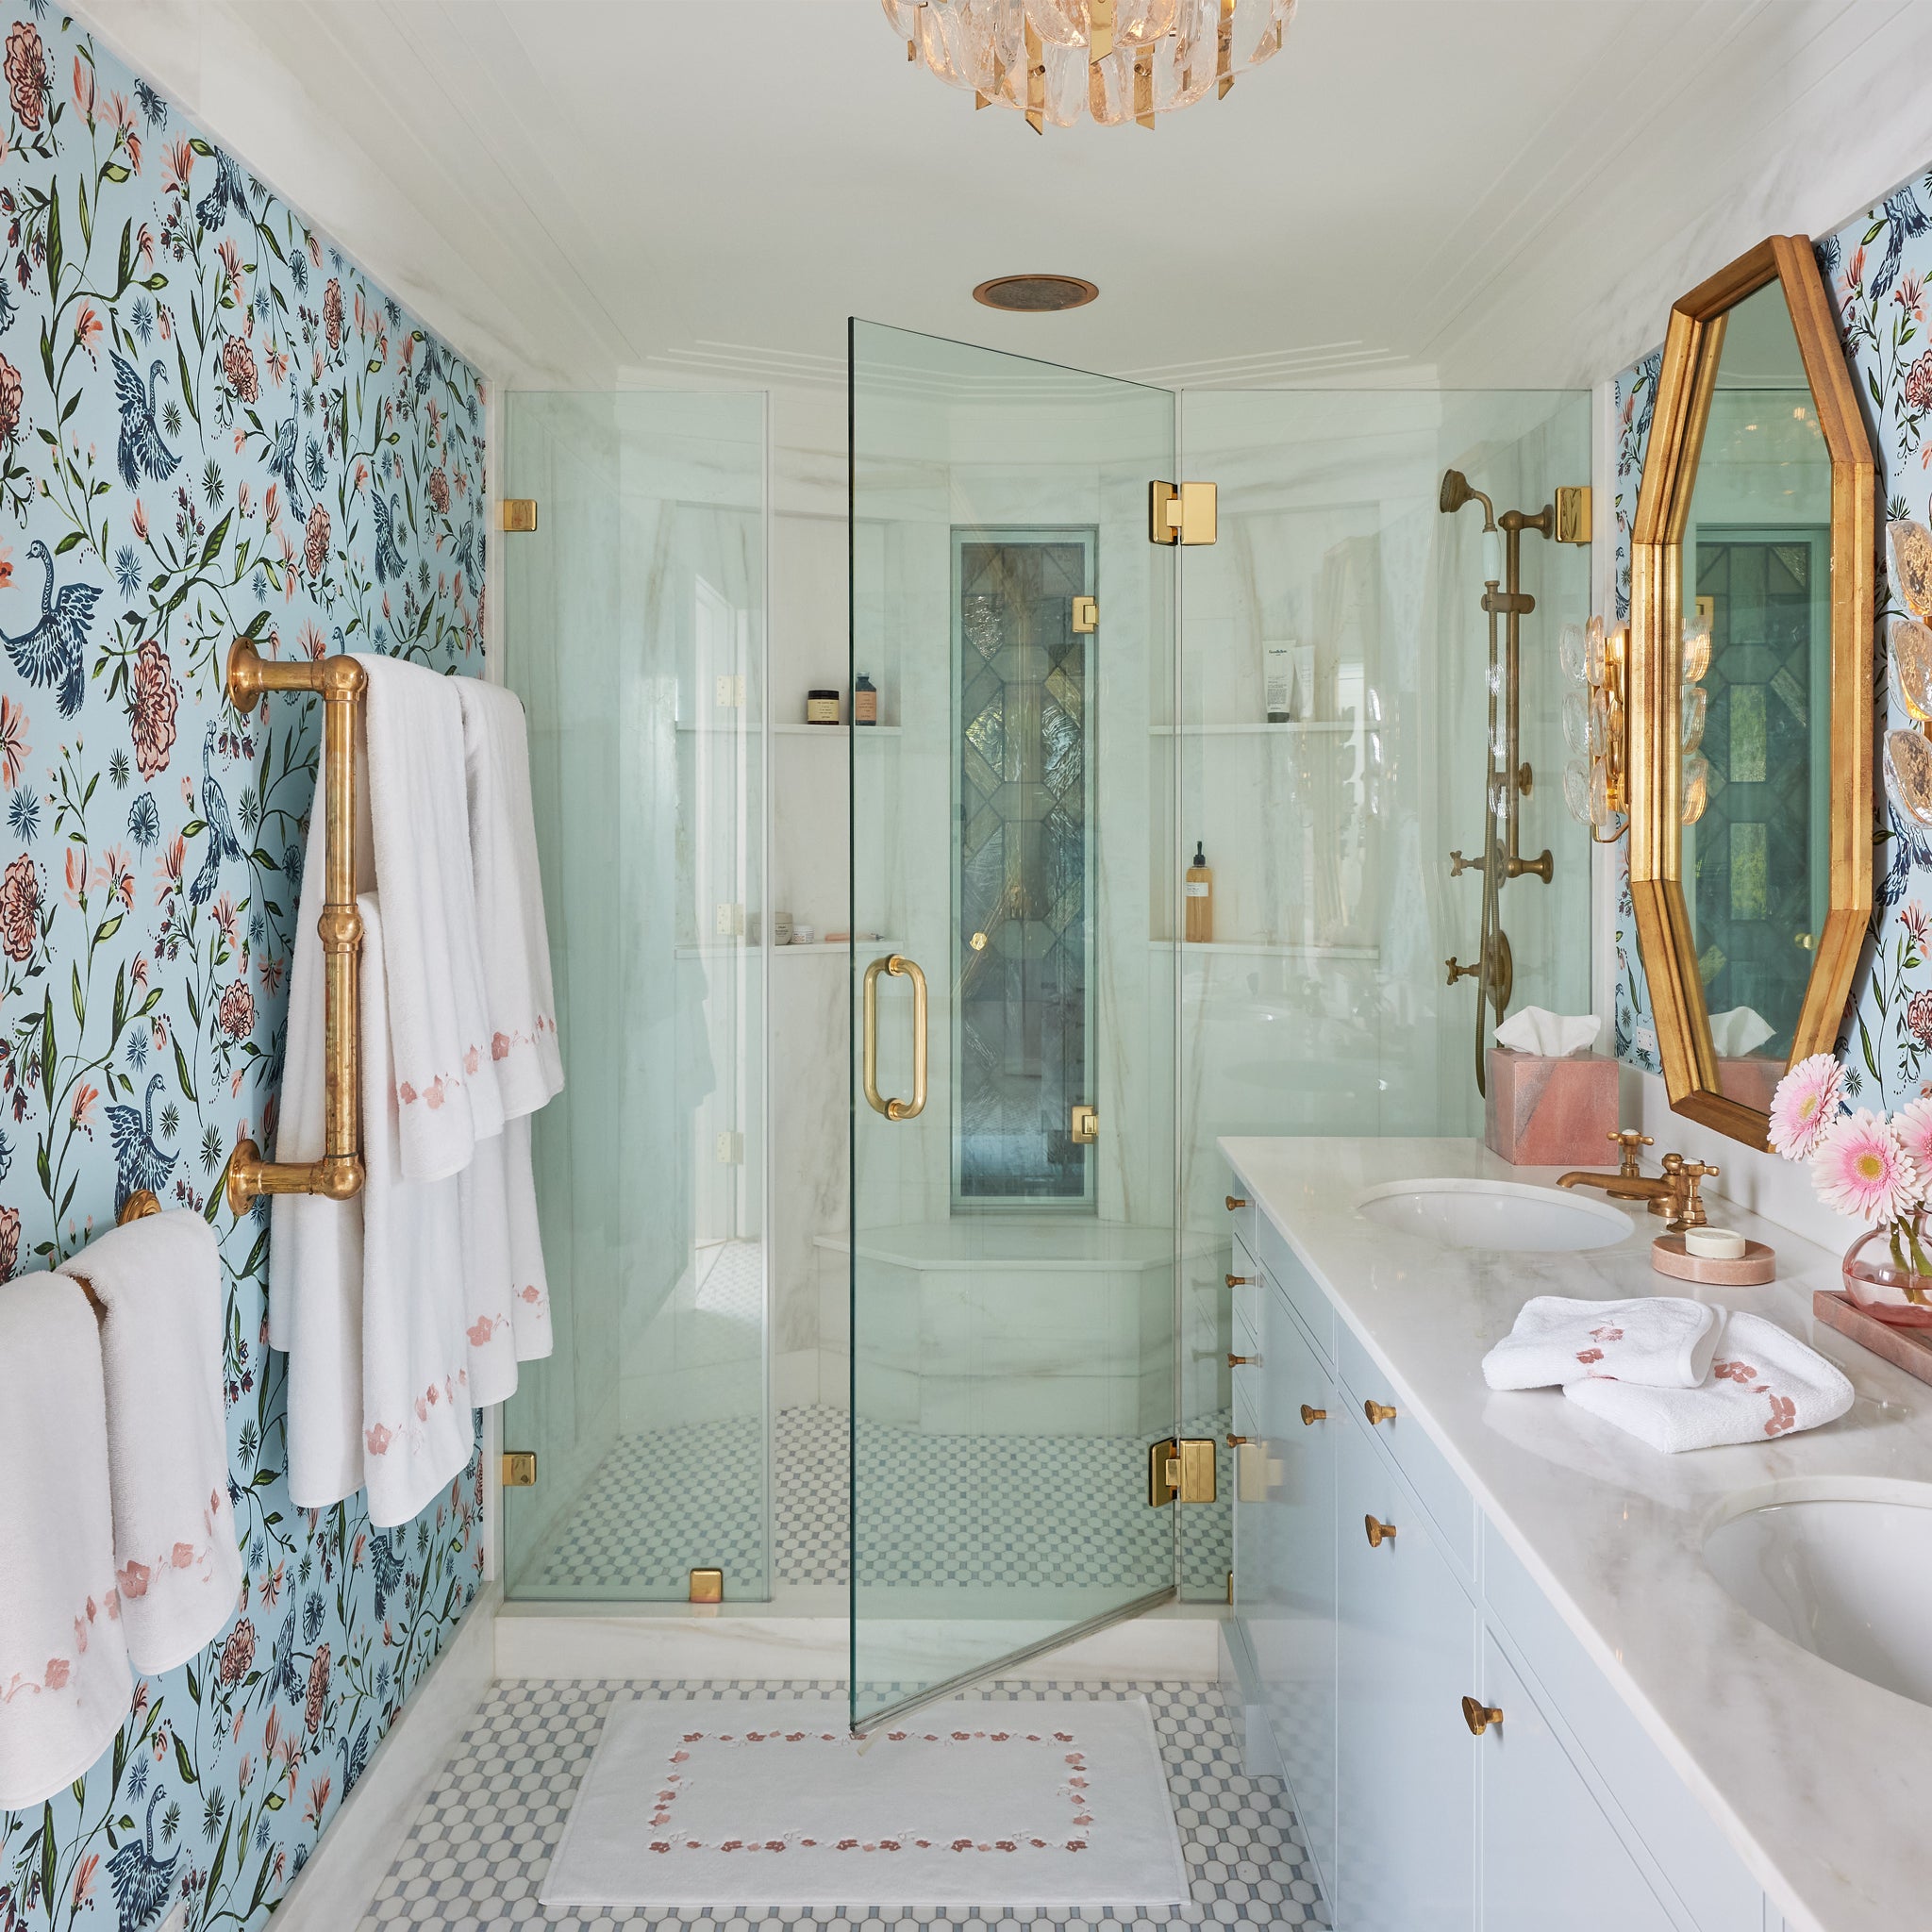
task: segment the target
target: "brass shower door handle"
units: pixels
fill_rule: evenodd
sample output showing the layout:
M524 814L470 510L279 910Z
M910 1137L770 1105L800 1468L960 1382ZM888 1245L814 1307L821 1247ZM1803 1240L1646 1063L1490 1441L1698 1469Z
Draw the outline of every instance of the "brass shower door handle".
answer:
M866 1099L873 1108L892 1122L915 1119L924 1108L927 1093L927 982L922 970L915 961L896 953L868 964L862 982L862 1076ZM877 979L881 973L911 978L913 996L913 1093L910 1101L882 1097L877 1088Z

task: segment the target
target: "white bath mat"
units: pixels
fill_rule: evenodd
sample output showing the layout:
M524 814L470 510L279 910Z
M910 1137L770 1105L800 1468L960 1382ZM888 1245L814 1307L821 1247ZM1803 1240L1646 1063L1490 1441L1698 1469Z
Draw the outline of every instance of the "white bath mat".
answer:
M955 1702L930 1707L860 1747L848 1736L844 1702L799 1700L672 1704L631 1699L614 1704L538 1896L544 1906L1009 1907L1178 1906L1189 1898L1185 1867L1149 1708L1142 1697L1114 1701Z

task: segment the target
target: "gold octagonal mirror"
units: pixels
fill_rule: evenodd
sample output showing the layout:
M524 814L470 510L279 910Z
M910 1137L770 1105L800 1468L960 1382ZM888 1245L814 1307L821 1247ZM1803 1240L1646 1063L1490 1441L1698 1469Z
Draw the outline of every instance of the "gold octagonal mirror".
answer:
M1632 539L1628 696L1631 891L1662 1066L1673 1108L1742 1141L1764 1145L1773 1090L1790 1063L1835 1047L1872 905L1873 659L1875 503L1873 454L1809 240L1774 236L1677 301L1670 316Z

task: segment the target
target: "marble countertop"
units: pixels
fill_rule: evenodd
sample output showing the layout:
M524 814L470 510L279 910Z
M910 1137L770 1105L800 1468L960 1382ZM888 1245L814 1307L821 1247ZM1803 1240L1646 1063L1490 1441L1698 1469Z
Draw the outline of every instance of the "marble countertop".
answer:
M1812 1291L1839 1287L1838 1257L1725 1201L1710 1217L1777 1249L1779 1278L1766 1287L1702 1291L1652 1271L1648 1244L1663 1224L1629 1203L1630 1240L1576 1254L1509 1254L1449 1249L1374 1225L1353 1211L1360 1192L1380 1183L1437 1175L1552 1184L1558 1170L1508 1167L1474 1140L1235 1139L1218 1142L1259 1208L1292 1247L1489 1517L1798 1932L1886 1932L1932 1923L1932 1840L1924 1824L1932 1786L1932 1709L1849 1675L1776 1635L1736 1605L1704 1565L1701 1544L1727 1500L1776 1481L1857 1477L1932 1481L1932 1386L1921 1384L1812 1318ZM1857 1391L1854 1408L1835 1424L1771 1441L1665 1456L1549 1391L1493 1392L1484 1383L1479 1361L1536 1293L1589 1298L1686 1293L1768 1316L1843 1368Z

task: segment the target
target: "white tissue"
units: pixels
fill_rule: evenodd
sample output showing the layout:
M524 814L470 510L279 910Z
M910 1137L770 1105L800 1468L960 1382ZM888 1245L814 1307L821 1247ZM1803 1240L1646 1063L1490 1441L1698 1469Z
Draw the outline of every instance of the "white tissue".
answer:
M1751 1008L1740 1006L1709 1017L1715 1052L1721 1058L1739 1058L1748 1055L1772 1036L1774 1028Z
M1494 1031L1496 1045L1515 1051L1547 1057L1564 1057L1587 1051L1597 1040L1602 1023L1592 1016L1565 1016L1536 1007L1527 1007L1505 1020Z

